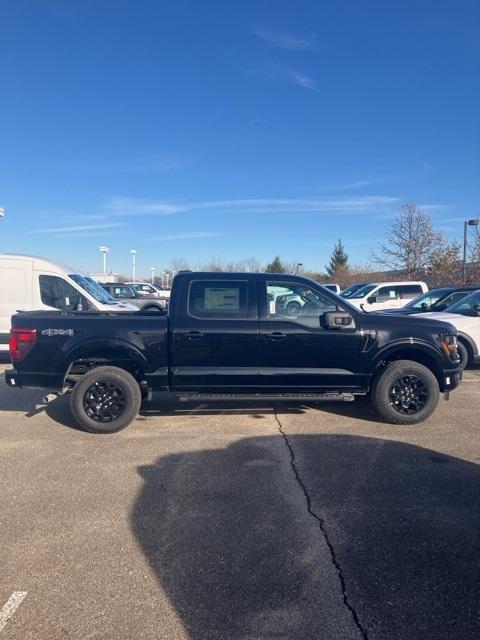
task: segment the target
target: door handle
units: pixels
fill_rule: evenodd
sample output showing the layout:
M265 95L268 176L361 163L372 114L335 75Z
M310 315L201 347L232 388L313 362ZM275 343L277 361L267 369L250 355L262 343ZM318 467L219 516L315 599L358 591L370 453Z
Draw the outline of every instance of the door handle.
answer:
M276 331L265 335L265 338L271 340L275 341L279 341L285 339L288 335L279 331Z
M201 338L204 336L204 333L203 333L199 331L191 331L184 334L183 335L189 340L193 340Z

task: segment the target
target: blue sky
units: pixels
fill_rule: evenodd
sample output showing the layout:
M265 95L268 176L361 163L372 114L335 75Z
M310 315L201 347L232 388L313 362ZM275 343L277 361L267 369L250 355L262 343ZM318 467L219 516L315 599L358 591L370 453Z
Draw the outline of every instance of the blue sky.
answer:
M367 262L370 245L381 236L404 201L414 200L425 208L448 238L461 237L463 219L478 214L480 206L480 4L475 0L374 0L336 2L265 0L248 1L71 0L0 0L0 203L8 212L0 221L0 251L43 255L92 271L101 270L100 244L110 246L110 267L127 272L132 248L138 249L138 271L148 274L150 265L160 269L177 255L192 260L254 256L266 262L278 253L287 260L297 260L314 269L323 269L336 238L341 237L353 262Z

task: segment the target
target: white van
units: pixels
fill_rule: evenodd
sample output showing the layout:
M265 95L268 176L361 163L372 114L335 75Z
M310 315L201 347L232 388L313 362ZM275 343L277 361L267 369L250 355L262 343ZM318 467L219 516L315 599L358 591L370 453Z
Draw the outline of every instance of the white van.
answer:
M18 311L59 309L64 310L132 311L138 311L137 307L127 303L114 300L102 287L87 275L75 269L54 262L47 259L26 255L0 254L0 351L8 351L11 316Z
M417 281L404 281L402 282L394 282L372 283L365 285L353 293L348 297L348 301L355 306L368 312L399 308L403 307L412 299L423 293L428 292L428 287L425 282Z

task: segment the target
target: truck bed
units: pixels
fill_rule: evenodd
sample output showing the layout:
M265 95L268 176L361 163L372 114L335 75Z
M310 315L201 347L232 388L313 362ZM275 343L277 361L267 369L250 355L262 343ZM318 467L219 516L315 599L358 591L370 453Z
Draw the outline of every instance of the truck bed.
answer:
M140 313L142 312L120 313L85 311L63 312L30 311L16 314L12 318L12 328L36 328L37 336L35 346L22 360L22 386L39 387L55 390L62 389L66 374L72 372L72 367L87 366L89 358L103 358L107 362L114 359L123 363L127 359L138 366L144 373L149 385L157 390L168 388L168 362L169 320L167 315Z

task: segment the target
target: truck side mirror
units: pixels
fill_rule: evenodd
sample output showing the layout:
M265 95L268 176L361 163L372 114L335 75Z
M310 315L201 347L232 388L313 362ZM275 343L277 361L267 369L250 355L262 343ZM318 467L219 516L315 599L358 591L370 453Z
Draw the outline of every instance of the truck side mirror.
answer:
M472 308L476 316L480 316L480 305L478 304L474 304Z
M320 317L321 324L323 318L323 324L325 328L330 329L339 329L354 328L354 323L353 318L348 312L338 311L330 311L332 312L327 312Z
M377 297L374 295L367 298L367 302L370 304L376 303L377 301Z

